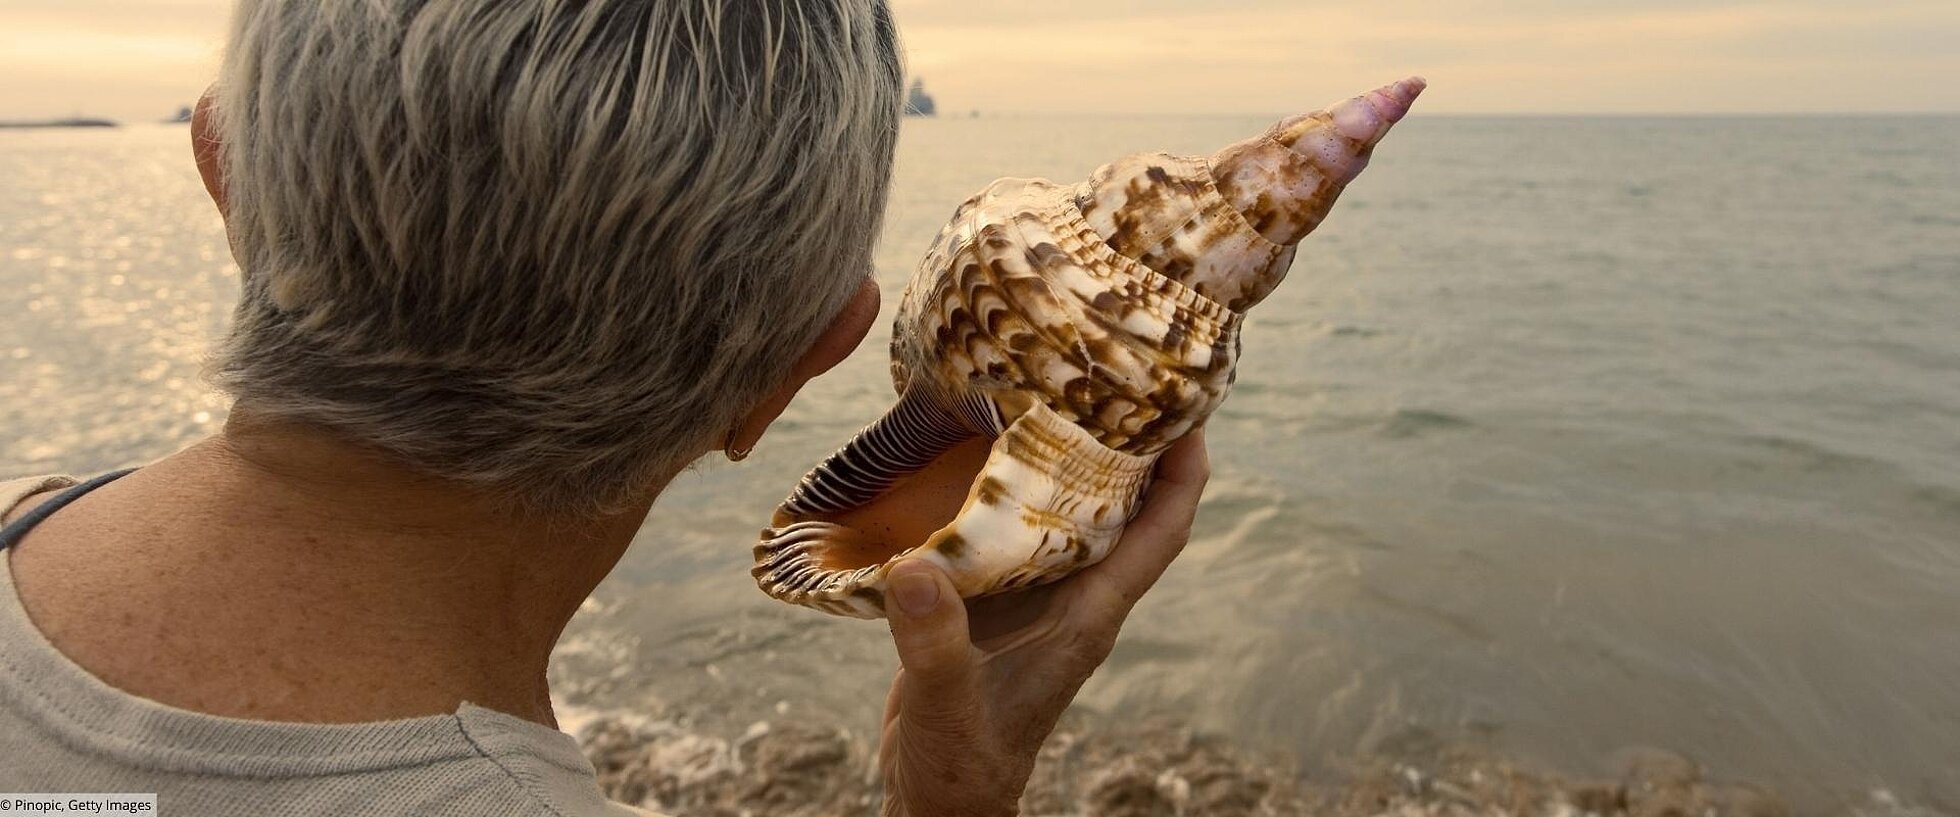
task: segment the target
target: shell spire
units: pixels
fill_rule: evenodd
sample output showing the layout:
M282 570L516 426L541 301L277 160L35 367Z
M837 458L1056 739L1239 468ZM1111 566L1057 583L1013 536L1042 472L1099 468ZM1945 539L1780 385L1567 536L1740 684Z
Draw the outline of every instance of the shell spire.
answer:
M896 405L810 472L776 510L755 548L752 574L762 589L778 599L844 615L880 617L887 573L900 558L928 559L946 571L963 597L990 595L1057 580L1106 557L1137 510L1158 455L1209 418L1233 386L1243 314L1281 283L1299 242L1319 224L1392 126L1403 118L1426 84L1411 78L1276 125L1209 158L1147 153L1117 159L1074 186L1035 179L999 179L961 205L924 257L901 301L891 340Z
M1365 169L1374 148L1405 115L1427 85L1420 77L1412 77L1317 111L1281 120L1259 136L1228 146L1210 158L1204 178L1188 179L1172 165L1176 158L1154 153L1128 157L1098 170L1076 201L1114 250L1139 260L1235 311L1245 311L1265 298L1283 279L1293 259L1293 247L1321 223L1347 185ZM1190 206L1213 198L1229 204L1232 211L1190 212ZM1178 190L1166 181L1207 181L1216 190Z
M1328 213L1342 189L1366 168L1374 147L1407 113L1428 84L1421 77L1412 77L1336 104L1324 110L1280 121L1263 136L1225 148L1213 160L1213 176L1221 191L1267 239L1283 245L1296 244L1311 232ZM1270 145L1278 145L1305 162L1269 155Z

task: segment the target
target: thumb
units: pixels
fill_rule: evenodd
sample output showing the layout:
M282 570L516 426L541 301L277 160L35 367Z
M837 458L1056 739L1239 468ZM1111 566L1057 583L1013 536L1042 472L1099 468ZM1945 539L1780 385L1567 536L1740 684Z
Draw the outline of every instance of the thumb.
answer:
M950 579L935 565L925 559L911 558L898 561L888 574L886 604L887 618L905 678L899 703L906 720L927 728L951 727L974 718L978 710L975 650L970 639L965 604Z

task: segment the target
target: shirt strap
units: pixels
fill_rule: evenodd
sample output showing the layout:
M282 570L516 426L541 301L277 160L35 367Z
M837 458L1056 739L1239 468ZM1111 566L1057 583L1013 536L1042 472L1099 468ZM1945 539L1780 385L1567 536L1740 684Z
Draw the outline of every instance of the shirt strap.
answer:
M63 490L54 496L35 507L11 523L0 529L0 552L18 543L33 528L64 507L91 491L130 473L136 469L132 468L107 473Z

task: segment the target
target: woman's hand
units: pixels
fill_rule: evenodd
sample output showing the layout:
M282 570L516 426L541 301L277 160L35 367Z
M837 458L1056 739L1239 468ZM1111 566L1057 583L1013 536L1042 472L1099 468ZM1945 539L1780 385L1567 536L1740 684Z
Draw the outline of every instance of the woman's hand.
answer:
M1036 753L1082 685L1109 654L1124 618L1184 547L1210 469L1201 431L1174 445L1161 460L1144 506L1105 560L1061 582L963 604L950 580L931 563L907 560L892 568L888 617L902 666L888 698L880 750L887 817L971 817L1017 814L1019 799L1032 771Z

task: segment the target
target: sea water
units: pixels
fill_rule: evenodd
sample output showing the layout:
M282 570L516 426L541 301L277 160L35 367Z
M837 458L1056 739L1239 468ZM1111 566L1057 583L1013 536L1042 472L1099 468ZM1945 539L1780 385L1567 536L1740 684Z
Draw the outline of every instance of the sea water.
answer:
M1248 317L1237 389L1208 426L1215 473L1189 549L1137 611L1108 665L1081 693L1083 707L1122 715L1168 713L1319 765L1438 742L1473 740L1576 774L1602 773L1628 747L1657 746L1695 756L1717 776L1769 785L1807 810L1832 808L1878 789L1948 807L1960 802L1960 118L1468 118L1423 116L1418 108L1303 249L1287 282ZM153 125L114 131L0 132L0 473L96 471L160 456L220 426L226 406L198 380L201 357L224 327L239 279L190 163L186 131ZM754 535L798 475L890 404L883 323L856 356L805 390L744 465L706 464L673 485L620 567L568 632L553 679L562 696L588 706L686 710L738 724L765 717L800 717L872 731L894 663L880 624L829 618L764 598L747 574ZM1205 152L1257 132L1270 118L1000 117L906 121L877 273L889 313L913 265L958 202L997 175L1081 179L1100 162L1137 149Z

